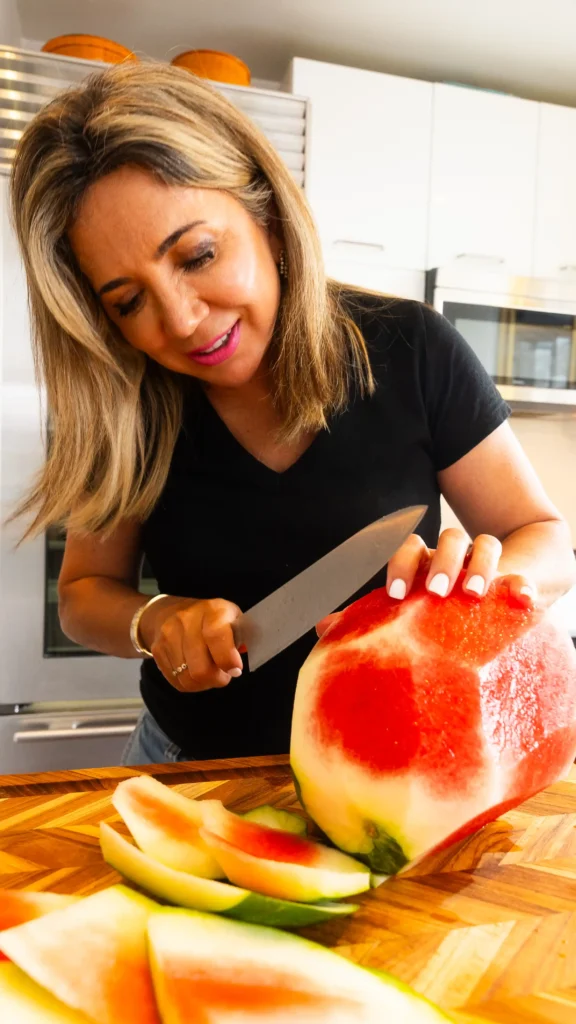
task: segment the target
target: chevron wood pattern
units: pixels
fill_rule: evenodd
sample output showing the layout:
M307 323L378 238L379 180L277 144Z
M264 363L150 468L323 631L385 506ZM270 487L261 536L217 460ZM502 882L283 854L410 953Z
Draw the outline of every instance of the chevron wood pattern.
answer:
M458 1024L576 1024L576 771L568 779L553 786L457 846L433 856L360 898L361 909L354 917L306 929L302 932L357 962L391 971L444 1008ZM266 802L288 810L298 808L286 758L268 758L146 766L141 769L118 768L0 777L0 886L87 895L117 881L119 876L102 861L97 838L100 819L118 825L119 819L110 802L111 792L119 780L146 771L187 795L216 797L240 812Z

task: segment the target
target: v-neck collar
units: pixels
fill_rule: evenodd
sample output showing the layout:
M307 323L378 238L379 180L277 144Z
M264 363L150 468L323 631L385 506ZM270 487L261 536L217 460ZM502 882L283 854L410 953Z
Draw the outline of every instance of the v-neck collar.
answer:
M218 430L223 441L231 452L232 451L257 473L269 481L281 482L305 470L309 463L315 461L317 453L328 433L327 429L320 430L311 443L298 458L286 470L278 471L268 466L249 451L235 436L209 400L203 387L199 385L196 391L196 395L199 399L211 429Z

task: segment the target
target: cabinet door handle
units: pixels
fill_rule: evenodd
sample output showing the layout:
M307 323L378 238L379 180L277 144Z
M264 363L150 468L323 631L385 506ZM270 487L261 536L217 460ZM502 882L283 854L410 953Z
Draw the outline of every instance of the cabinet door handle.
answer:
M456 256L456 260L473 260L482 261L486 263L491 263L497 265L504 265L506 261L504 258L498 256L479 253L461 253Z
M566 264L568 265L563 265L558 268L562 272L576 272L576 264Z
M37 742L46 740L81 739L92 737L128 736L132 733L136 723L123 725L77 728L24 730L15 732L13 738L13 743L32 742Z
M337 239L332 242L332 247L343 246L350 246L359 247L376 251L381 252L385 251L385 246L380 243L375 243L355 240L343 239Z

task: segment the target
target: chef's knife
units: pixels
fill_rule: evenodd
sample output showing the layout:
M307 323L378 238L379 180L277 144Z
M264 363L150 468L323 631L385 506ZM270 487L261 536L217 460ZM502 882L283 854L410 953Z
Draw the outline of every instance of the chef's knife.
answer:
M247 648L250 671L254 671L299 638L353 595L383 567L414 530L428 509L426 505L418 505L405 508L375 521L342 543L250 609L234 625L235 645Z

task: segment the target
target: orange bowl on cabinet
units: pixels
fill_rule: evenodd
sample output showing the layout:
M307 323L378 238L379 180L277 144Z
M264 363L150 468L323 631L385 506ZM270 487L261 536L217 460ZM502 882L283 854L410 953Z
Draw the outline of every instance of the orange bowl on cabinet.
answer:
M225 83L246 86L250 85L251 79L250 70L244 62L234 55L217 51L200 49L183 52L173 59L171 63L176 66L185 68L198 76Z
M63 56L87 59L110 63L119 63L125 60L137 61L138 59L132 51L120 44L102 37L85 34L70 34L56 37L46 42L42 47L43 51Z

